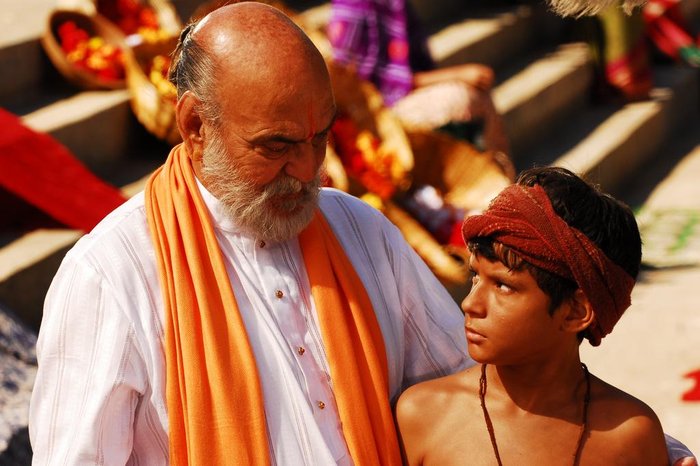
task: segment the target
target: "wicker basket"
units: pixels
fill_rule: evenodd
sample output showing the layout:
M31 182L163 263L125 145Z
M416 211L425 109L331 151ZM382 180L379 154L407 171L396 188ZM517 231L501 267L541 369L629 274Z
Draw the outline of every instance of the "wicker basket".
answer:
M158 19L161 28L172 36L178 37L183 27L182 21L179 17L173 4L166 0L148 0L147 3L155 9Z
M140 0L141 4L154 10L160 28L168 36L178 36L183 25L174 7L170 1L166 0ZM117 22L118 18L114 15L109 14L109 12L101 11L97 1L94 1L93 4L96 11L114 24Z
M84 30L91 36L100 36L106 43L125 49L124 34L109 21L98 14L90 15L77 11L69 10L56 10L49 16L47 27L41 40L42 45L50 60L60 73L70 82L83 89L123 89L126 85L126 79L106 80L99 78L96 74L78 67L69 61L60 44L58 36L58 27L68 21L74 21L78 27Z
M453 206L469 211L478 211L486 208L491 199L512 182L494 155L488 152L481 152L469 144L437 131L430 132L407 133L414 155L414 167L412 177L414 186L427 185L433 186L442 194L445 201ZM461 300L469 290L467 263L468 253L467 248L441 244L419 223L407 213L394 204L384 212L388 218L399 227L406 239L441 281L456 300Z
M131 107L138 120L150 133L172 145L178 144L182 140L177 127L175 112L176 102L161 93L147 75L147 71L153 58L158 55L169 55L175 47L178 38L173 37L167 40L156 43L143 43L136 45L129 50L126 57L127 84L131 94Z
M454 138L438 131L427 131L425 132L411 132L407 133L415 158L413 177L414 185L428 184L442 192L447 203L466 210L483 210L498 193L512 182L499 161L496 154L481 152L469 143Z

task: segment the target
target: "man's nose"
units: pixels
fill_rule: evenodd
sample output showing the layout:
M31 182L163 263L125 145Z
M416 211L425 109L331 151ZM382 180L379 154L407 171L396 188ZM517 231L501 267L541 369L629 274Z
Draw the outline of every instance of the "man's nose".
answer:
M310 142L302 142L297 144L294 151L289 157L285 165L285 173L293 177L303 183L311 182L316 176L325 156L325 146L321 147L316 147Z

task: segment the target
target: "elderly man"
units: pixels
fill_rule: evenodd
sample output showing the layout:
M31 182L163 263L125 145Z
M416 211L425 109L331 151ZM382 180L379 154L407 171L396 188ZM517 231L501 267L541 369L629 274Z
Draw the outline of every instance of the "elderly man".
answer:
M319 173L336 110L326 66L309 39L281 12L259 3L242 3L220 8L183 32L171 73L178 88L177 120L184 142L175 148L143 192L112 213L66 255L47 296L38 345L39 369L30 409L30 428L35 464L252 465L400 464L400 457L391 407L402 390L416 382L464 368L468 363L459 308L390 222L356 198L331 189L319 190Z

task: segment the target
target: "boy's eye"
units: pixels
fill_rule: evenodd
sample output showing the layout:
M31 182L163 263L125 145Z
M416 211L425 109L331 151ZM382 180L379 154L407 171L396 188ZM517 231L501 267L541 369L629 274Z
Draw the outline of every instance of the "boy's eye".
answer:
M501 282L497 282L496 285L496 287L500 290L504 292L509 292L513 291L513 288L508 285L508 284Z

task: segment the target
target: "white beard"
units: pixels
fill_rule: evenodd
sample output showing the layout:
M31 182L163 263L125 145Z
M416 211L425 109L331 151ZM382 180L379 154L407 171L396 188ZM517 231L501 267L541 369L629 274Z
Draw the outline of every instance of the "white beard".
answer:
M631 13L635 7L641 6L645 4L647 0L557 0L548 0L551 7L554 12L562 16L570 16L577 17L596 14L605 9L611 6L615 6L622 5L622 7L627 14Z
M244 178L233 158L229 156L218 135L214 134L204 149L202 175L204 184L220 201L226 214L247 234L263 240L277 242L287 240L297 236L310 222L318 205L318 200L320 189L320 171L312 182L304 183L283 173L260 189ZM293 194L302 192L299 198L280 202L278 197Z

